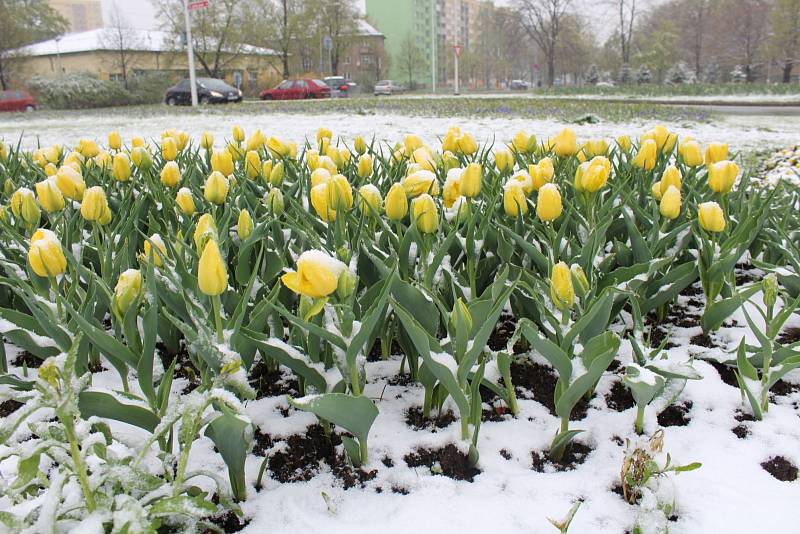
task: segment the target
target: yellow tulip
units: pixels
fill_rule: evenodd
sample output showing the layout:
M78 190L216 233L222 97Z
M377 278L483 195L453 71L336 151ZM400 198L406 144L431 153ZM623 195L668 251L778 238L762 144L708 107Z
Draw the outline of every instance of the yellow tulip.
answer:
M408 211L408 202L405 188L400 183L395 183L390 188L387 194L385 204L385 212L388 219L395 221L399 221L404 218Z
M477 143L475 139L470 133L465 133L458 138L457 143L458 151L465 155L471 155L478 151L478 147Z
M330 129L323 127L319 127L316 133L316 138L319 145L322 139L328 139L328 140L332 139L333 135L332 131Z
M402 184L405 189L407 196L411 197L415 197L421 194L426 193L436 196L439 194L439 185L436 176L433 172L425 170L420 170L406 177L402 180Z
M126 182L130 179L131 173L131 162L129 156L125 153L120 152L115 155L113 161L113 175L116 180L122 182Z
M289 146L279 139L277 137L271 136L267 142L267 147L270 152L277 158L283 158L290 154L290 150Z
M436 161L431 151L426 145L417 149L412 153L411 160L412 162L417 164L419 169L430 171L434 171L436 168Z
M66 261L60 241L52 231L44 229L39 229L31 236L30 247L28 253L28 261L33 271L40 277L54 277L65 272L66 268Z
M183 213L188 216L192 216L196 211L195 205L191 191L187 188L183 186L176 195L176 202Z
M677 135L666 128L662 125L658 125L651 130L640 136L640 143L648 139L652 140L656 143L657 151L665 153L670 153L676 144L677 139Z
M519 153L530 154L534 152L536 148L536 139L535 135L528 135L525 131L520 131L516 133L512 139L512 146L515 151Z
M357 170L357 174L360 178L364 179L368 177L372 173L373 163L372 157L368 154L364 154L359 157L358 161Z
M229 153L231 157L232 161L240 162L245 156L245 150L239 145L232 142L226 145L225 151Z
M114 290L114 294L112 300L112 309L117 317L124 318L127 311L134 302L138 299L142 292L142 275L140 270L136 269L128 269L120 274Z
M582 189L590 193L596 192L606 184L610 174L610 162L606 157L598 156L588 162L588 165L581 179L581 185Z
M206 243L199 261L198 272L198 287L203 294L210 296L216 296L221 294L226 290L228 280L226 266L222 259L217 242L212 239Z
M116 151L120 150L122 143L120 134L116 130L108 134L108 144L109 148Z
M16 217L20 217L25 223L28 228L32 229L38 226L41 216L41 210L32 191L27 188L21 188L12 196L11 203L12 211Z
M275 187L279 186L282 182L285 174L283 160L274 165L271 172L270 171L269 180L270 184Z
M439 223L439 216L437 207L432 197L428 193L423 193L413 200L411 205L412 217L416 224L418 230L424 234L431 234L437 231Z
M513 155L509 149L503 148L495 150L495 164L497 168L500 173L513 169L514 163L514 159Z
M464 170L461 176L460 183L460 191L461 195L467 198L472 198L476 197L480 194L483 170L482 166L476 162L472 162Z
M234 167L232 155L226 150L215 150L212 154L210 160L212 170L220 173L226 176L232 175L234 171Z
M336 216L336 210L329 204L330 199L329 188L330 181L326 181L316 186L312 187L309 194L311 203L318 216L325 222L330 222L335 220Z
M198 252L203 249L207 241L211 239L216 241L217 237L217 230L215 222L211 214L205 213L199 218L193 234L193 238Z
M64 165L60 168L56 174L56 184L64 196L67 198L78 201L82 200L86 186L81 174L72 167Z
M60 160L62 153L62 147L54 144L50 146L43 149L43 154L46 160L50 163L56 164Z
M0 141L0 161L4 161L4 162L8 160L8 148L5 142Z
M550 292L553 303L560 309L565 310L572 308L574 304L575 293L572 281L571 271L565 262L559 262L553 266L551 275Z
M187 132L183 131L178 131L174 137L179 151L183 151L187 145L189 140L189 136Z
M272 213L277 217L278 217L283 213L284 209L284 201L283 196L280 190L276 188L272 188L267 197L267 205Z
M525 215L528 211L528 204L523 186L517 181L512 179L507 182L504 187L503 202L504 212L510 217L516 218L520 215Z
M223 174L215 170L207 179L204 186L204 196L208 201L218 205L224 204L229 190L229 181Z
M651 139L646 139L641 144L635 156L632 161L633 165L648 171L652 170L655 166L657 154L657 146L655 141Z
M528 165L529 172L522 170L515 172L508 180L518 182L522 187L525 194L527 195L536 190L535 183L534 174L536 174L538 180L538 170L537 165ZM546 182L542 182L539 186L543 185Z
M660 201L660 212L663 217L671 220L676 218L679 216L681 209L681 194L679 189L672 185L670 185L665 192L664 192Z
M131 153L131 159L134 165L138 168L144 170L149 170L152 165L152 158L149 152L146 148L142 147L135 147Z
M247 209L240 210L239 216L237 222L237 234L240 240L241 241L245 241L252 233L254 224L251 215Z
M554 153L560 157L566 157L573 156L577 151L577 141L575 132L569 128L564 128L557 135L550 138L548 143L552 148Z
M328 170L324 168L318 168L312 172L310 176L310 182L312 188L324 183L328 182L332 178L332 174Z
M145 240L143 247L144 252L142 258L146 262L148 263L152 254L154 266L159 267L163 266L163 260L167 255L166 247L160 235L158 234L154 234Z
M739 168L737 164L731 161L723 160L708 165L708 185L714 192L724 194L730 192L739 174Z
M681 189L682 183L680 171L673 165L669 165L665 170L662 175L660 182L661 194L663 195L670 186L674 186L679 192Z
M352 188L346 177L340 174L335 174L328 183L328 203L331 209L338 210L350 209L353 205L353 199Z
M232 135L234 142L241 143L245 138L245 133L242 127L238 125L234 125L232 129Z
M382 198L380 192L377 187L372 184L364 184L359 190L359 204L362 214L369 217L380 215L382 208Z
M583 150L587 157L604 156L608 153L608 142L603 139L589 139L584 145Z
M162 158L167 161L172 161L176 159L178 153L178 149L177 142L174 138L170 137L166 137L162 139L162 145L161 149L162 153Z
M629 135L621 135L616 138L617 145L623 152L629 152L632 146L632 142Z
M358 154L362 155L366 152L367 148L366 142L362 136L359 135L354 138L354 149Z
M173 161L169 161L164 166L160 174L160 181L166 186L171 188L176 186L179 182L181 178L181 174L180 169L177 163Z
M662 197L662 194L661 181L656 181L651 187L651 192L653 196L656 201L660 201Z
M404 138L403 142L406 154L409 155L419 148L423 147L423 142L421 138L417 135L411 134L406 134Z
M690 167L695 167L703 164L704 160L701 145L696 141L688 139L682 142L679 146L679 154L684 164Z
M145 142L144 138L136 136L132 138L132 142L131 144L133 148L135 148L144 147L146 143Z
M254 179L258 176L261 171L262 167L261 161L258 152L251 150L247 152L245 159L245 168L246 174L250 179Z
M101 186L95 186L86 190L82 201L80 210L82 216L85 220L97 222L102 224L103 221L110 212L106 195Z
M464 170L464 169L459 168L449 170L443 187L442 195L443 203L446 208L451 208L458 199L461 198L460 185Z
M562 212L562 201L560 193L556 185L549 183L541 187L538 192L538 196L536 206L536 213L538 218L544 222L550 222L558 218Z
M249 151L257 151L264 146L265 138L261 130L257 129L248 139L246 145L246 149L249 153Z
M337 290L340 276L347 271L346 265L340 261L318 250L311 250L301 254L297 261L297 270L285 273L281 278L284 285L294 293L312 298L325 298Z
M86 139L80 139L78 146L76 150L85 158L91 158L96 156L99 152L99 148L97 144L94 140Z
M706 202L698 205L698 220L701 227L706 231L716 233L721 232L725 229L726 225L725 217L722 208L715 202Z
M204 150L208 151L213 149L214 141L214 136L210 132L204 131L201 136L200 145Z
M57 167L52 163L47 163L47 164L44 169L46 176L51 177L49 176L54 176L57 172Z
M36 191L39 202L47 213L51 213L60 211L65 207L65 203L63 195L57 185L54 178L48 178L48 179L35 184Z
M728 145L723 143L718 143L714 142L707 145L705 152L705 162L706 166L728 159Z
M85 163L86 159L82 154L76 151L72 151L66 156L64 160L64 165L68 165L73 166L76 170L80 171L80 167Z

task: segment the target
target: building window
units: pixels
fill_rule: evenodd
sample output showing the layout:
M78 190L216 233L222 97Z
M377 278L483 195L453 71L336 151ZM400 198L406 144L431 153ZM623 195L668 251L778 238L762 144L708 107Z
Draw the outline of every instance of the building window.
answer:
M369 53L364 53L366 54L361 54L360 58L360 62L361 66L365 67L369 67L373 65L374 65L374 61L375 59L373 54Z
M115 82L120 82L124 81L123 77L121 73L113 73L109 74L109 80Z
M351 63L351 59L349 55L348 55L343 58L343 62L342 62L344 66L349 66Z

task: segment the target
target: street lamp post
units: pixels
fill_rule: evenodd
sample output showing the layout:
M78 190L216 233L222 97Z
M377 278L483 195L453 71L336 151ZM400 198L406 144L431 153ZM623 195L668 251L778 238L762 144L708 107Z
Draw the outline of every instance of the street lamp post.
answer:
M198 106L198 99L196 83L196 78L192 37L191 32L191 22L188 3L188 0L183 0L183 5L186 29L186 36L188 60L189 72L191 91L191 100L193 108Z
M57 36L55 39L56 46L57 66L58 72L58 76L61 77L63 70L61 62L60 51L59 43L61 39L61 36Z

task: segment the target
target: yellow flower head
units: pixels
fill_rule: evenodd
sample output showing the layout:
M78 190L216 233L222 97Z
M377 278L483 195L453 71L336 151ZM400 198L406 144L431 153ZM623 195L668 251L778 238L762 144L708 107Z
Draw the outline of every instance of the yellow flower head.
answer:
M329 296L337 289L340 275L347 270L347 265L321 251L312 250L305 252L298 258L295 271L289 271L281 277L283 284L292 291L297 294L312 298L321 298Z

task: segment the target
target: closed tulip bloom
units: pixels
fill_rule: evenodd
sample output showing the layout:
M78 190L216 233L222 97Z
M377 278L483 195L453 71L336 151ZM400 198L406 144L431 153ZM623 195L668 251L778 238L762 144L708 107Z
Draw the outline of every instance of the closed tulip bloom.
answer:
M225 151L229 153L233 161L237 162L242 161L245 155L245 149L238 144L231 142L226 145Z
M163 264L163 259L166 258L166 247L160 235L158 234L153 234L144 242L142 259L148 263L152 254L153 260L153 264L157 267L161 267Z
M229 181L223 174L215 170L207 179L204 186L204 196L208 201L218 205L224 204L229 190Z
M514 163L514 159L513 155L510 150L504 148L500 148L495 151L495 164L498 170L502 173L508 170L513 169Z
M525 215L528 211L528 206L525 192L521 183L512 179L507 182L504 186L503 201L503 205L506 215L516 218L520 215Z
M246 145L246 151L256 151L263 147L265 142L265 138L264 135L260 129L257 129L248 139Z
M359 135L354 138L354 149L359 155L363 155L366 152L367 148L366 142L362 136Z
M651 139L646 139L641 144L638 151L632 161L633 165L648 171L652 170L655 166L657 154L657 146L655 141Z
M117 153L113 159L113 175L116 181L126 182L130 179L131 173L131 162L129 156L125 153Z
M629 135L621 135L616 138L617 145L623 152L629 152L632 146L632 142Z
M245 168L246 174L250 179L254 179L258 176L261 171L262 166L260 158L258 152L251 150L247 152L245 159Z
M330 203L331 197L329 192L329 188L331 181L329 180L311 188L309 195L312 206L320 218L325 222L330 222L335 220L336 216L336 211Z
M49 163L57 164L60 159L62 155L62 147L58 145L54 144L50 146L43 149L43 154L46 159Z
M550 138L549 143L552 147L554 153L560 157L568 157L574 155L577 151L577 141L575 132L569 128L564 128L555 136Z
M310 149L305 152L305 160L309 170L314 171L319 167L319 160L320 156L319 151L314 149Z
M198 272L198 285L201 292L206 295L211 296L216 296L222 294L227 287L227 282L228 278L225 264L222 259L217 242L212 239L206 243L199 261Z
M407 196L412 198L424 193L430 194L436 197L439 193L439 185L436 176L433 172L425 170L420 170L409 175L402 180L402 184L406 191Z
M99 152L99 148L98 144L94 140L86 139L81 139L78 144L77 151L85 158L91 158L96 156Z
M114 294L112 300L112 309L117 317L124 318L127 311L136 300L138 299L142 292L142 275L140 270L136 269L129 269L120 274L114 290Z
M283 195L279 189L273 187L267 196L267 205L272 213L277 217L278 217L283 213L284 209L284 202Z
M522 187L525 194L527 195L535 190L534 182L534 178L532 174L523 170L521 170L514 173L509 179L509 181L518 182ZM535 165L529 165L527 169L537 174L538 170Z
M403 144L406 154L412 154L414 151L423 146L423 140L418 135L412 134L408 134L404 136Z
M290 149L288 145L276 137L273 136L268 139L267 146L268 150L277 158L283 158L289 155Z
M385 200L385 211L387 218L393 221L399 221L404 218L408 211L408 202L405 188L399 183L395 183L390 187Z
M538 192L538 196L536 206L536 213L538 218L544 222L550 222L558 218L562 212L562 201L560 193L556 185L549 183L541 187Z
M311 173L310 178L311 188L315 187L323 183L329 182L333 175L325 168L318 168Z
M696 140L686 139L679 146L679 154L684 164L690 167L695 167L703 164L704 160L701 146Z
M359 205L362 213L366 216L378 216L382 210L382 198L380 192L377 187L372 184L367 184L359 188Z
M189 141L190 137L188 133L184 131L179 131L173 136L177 144L178 150L182 152L187 145Z
M324 139L328 139L328 140L332 139L333 135L332 131L330 129L323 127L319 127L316 133L316 137L318 144Z
M160 174L161 183L166 186L171 188L176 186L179 182L181 178L181 174L180 169L177 163L173 161L170 161L165 164Z
M708 186L715 192L723 194L730 192L739 174L739 168L737 164L731 161L725 160L708 165Z
M480 163L475 162L468 164L461 175L460 186L460 191L461 195L467 198L472 198L476 197L480 194L481 188L483 169Z
M705 152L705 162L706 166L728 159L728 145L724 143L719 143L715 142L707 145Z
M671 220L676 218L679 216L681 209L681 191L674 186L670 185L665 192L664 192L660 201L660 212L663 217Z
M146 148L142 147L137 147L132 150L131 155L131 159L134 165L138 168L145 171L150 169L152 165L152 158L149 152Z
M213 149L214 141L214 136L210 132L204 131L201 136L200 145L204 150L208 151Z
M232 136L235 142L240 143L245 140L245 133L242 127L238 125L234 125L232 129Z
M640 143L647 139L653 140L656 144L657 150L661 152L668 153L672 151L677 140L677 136L662 125L658 125L640 137Z
M146 143L145 142L144 138L138 136L134 136L132 139L131 144L133 148L142 147L144 147Z
M101 151L98 155L91 159L87 160L87 168L90 168L94 165L102 169L112 169L112 174L117 175L113 168L113 159L109 152ZM124 168L121 168L120 171L124 177Z
M10 201L12 213L17 217L23 220L30 229L38 226L41 215L41 210L32 191L27 188L20 188L13 195Z
M66 268L66 261L60 241L52 231L44 229L38 229L31 237L28 255L29 264L34 272L41 277L54 277L65 272Z
M456 168L448 171L446 179L443 188L442 195L443 203L446 208L451 208L458 199L461 198L460 186L461 180L464 170L460 168Z
M47 163L47 164L44 168L45 175L49 177L54 176L57 172L58 168L52 163Z
M220 173L224 176L228 176L234 173L234 167L232 155L226 150L215 151L212 154L210 160L212 170Z
M533 135L529 135L523 131L518 131L512 139L512 146L515 151L519 153L530 154L536 150L536 137Z
M329 203L332 209L338 210L349 209L353 207L353 198L352 187L345 176L340 174L335 174L328 183Z
M240 210L239 216L237 222L237 235L241 241L245 241L252 233L254 225L251 215L247 209Z
M468 133L464 133L457 141L458 151L465 155L471 155L478 151L478 147L477 143L475 139L472 135Z
M217 228L214 220L211 214L205 213L199 218L195 228L193 238L198 252L203 249L206 242L210 239L217 240Z
M596 192L606 184L610 174L610 162L606 157L598 156L588 162L588 166L581 179L581 185L584 190L590 193Z
M81 205L80 211L83 218L88 221L92 221L100 223L108 214L106 213L109 209L107 198L103 189L99 186L95 186L86 190Z
M670 186L674 186L679 192L681 189L682 183L680 171L673 165L669 165L663 172L660 182L662 196Z
M338 289L340 275L348 269L345 264L321 251L311 250L301 254L297 261L296 271L290 271L282 276L281 280L286 287L297 294L312 298L323 298L328 296Z
M69 165L76 169L80 171L80 167L85 163L86 159L81 153L76 151L72 151L65 157L64 161L64 165Z
M61 211L65 206L64 198L56 183L54 178L49 178L41 182L36 183L35 187L39 202L46 212L51 213Z
M701 227L708 232L716 233L721 232L725 229L726 225L725 217L722 208L715 202L706 202L698 205L698 220Z
M177 192L176 197L176 202L183 213L188 216L192 216L196 212L196 208L191 191L188 188L184 187Z
M592 139L587 141L584 145L584 151L587 157L604 156L608 153L608 142L603 139Z
M7 161L8 159L8 148L6 144L4 142L0 141L0 161Z
M364 179L368 177L372 173L373 163L372 157L368 154L364 154L358 158L357 174L360 178Z
M656 181L651 187L651 192L653 196L656 201L660 201L662 197L662 194L661 181Z
M550 292L553 303L559 308L563 310L570 309L574 304L575 295L571 272L568 266L563 262L559 262L553 266L551 275Z
M16 190L11 197L10 202L10 208L12 213L16 218L20 218L21 216L22 205L25 197L29 196L33 198L33 193L30 189L22 187Z
M436 168L436 161L431 151L428 147L424 146L415 150L412 154L411 161L417 164L419 169L430 171L434 171Z
M552 160L550 157L543 157L537 164L538 169L541 174L543 179L548 182L552 181L554 174L554 168Z
M178 147L177 142L174 138L170 137L166 137L162 139L162 145L161 150L163 159L167 161L172 161L177 158L178 151Z
M108 145L110 149L115 150L120 150L122 143L120 133L115 131L108 134Z
M261 171L261 175L266 183L264 184L269 184L269 179L273 168L273 164L272 160L268 159L262 163Z
M413 200L411 205L412 217L416 224L418 230L424 234L431 234L437 231L439 223L439 216L437 207L432 197L428 193L424 193Z
M271 172L270 171L269 180L270 184L275 187L279 186L282 182L284 178L285 174L284 167L284 163L281 161L274 165Z
M81 174L72 167L64 165L60 168L56 174L56 184L62 193L64 197L78 201L82 200L86 186Z

